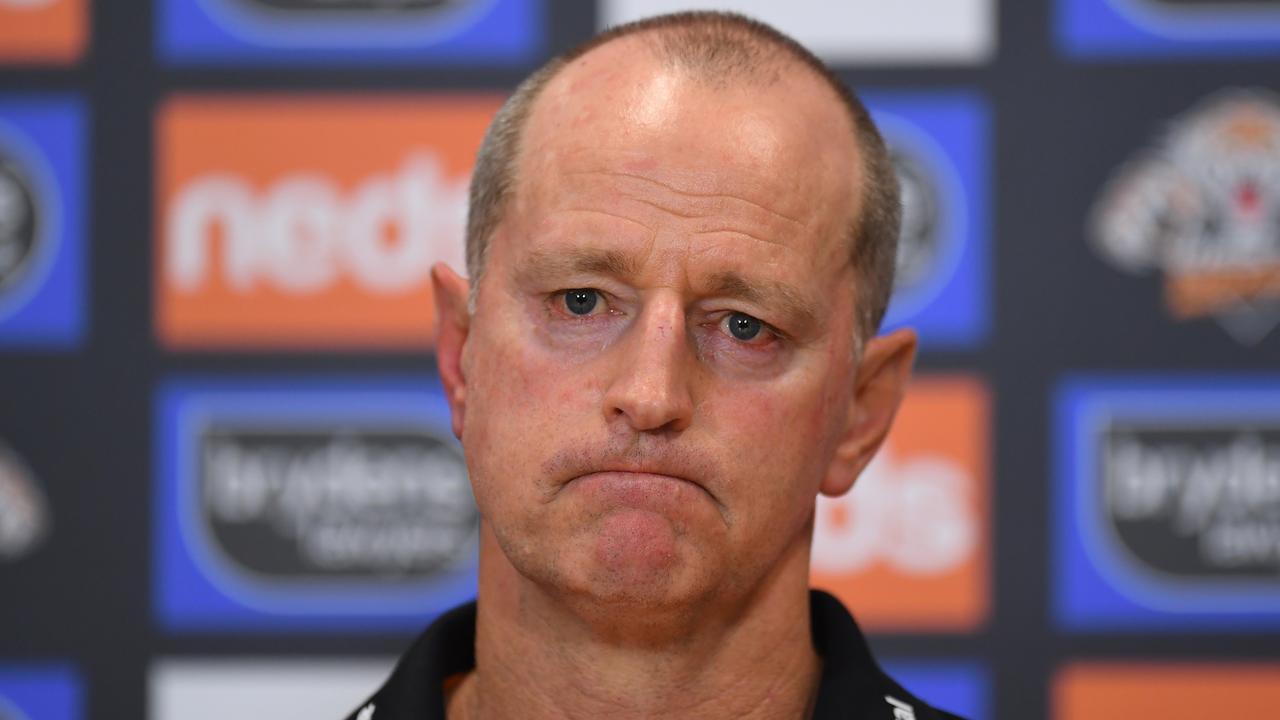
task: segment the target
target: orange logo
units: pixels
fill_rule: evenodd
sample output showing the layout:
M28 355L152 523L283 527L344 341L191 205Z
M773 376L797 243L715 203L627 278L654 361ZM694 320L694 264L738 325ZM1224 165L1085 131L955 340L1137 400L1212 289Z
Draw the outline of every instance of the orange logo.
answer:
M177 348L224 347L428 347L435 319L428 269L441 259L462 271L468 176L484 132L501 101L496 98L379 98L352 96L339 98L265 99L184 97L167 102L157 117L156 327L163 344Z
M979 380L961 377L931 377L913 382L885 445L849 493L840 498L818 498L811 566L811 584L835 594L852 610L864 628L875 631L963 631L976 629L985 619L989 602L989 398Z
M88 0L0 0L0 62L44 62L69 63L78 59L84 51L88 29Z
M1272 716L1280 703L1280 664L1149 664L1081 663L1068 666L1056 675L1053 690L1053 720L1135 720L1145 718L1159 718L1163 720L1201 720L1205 718L1256 718Z

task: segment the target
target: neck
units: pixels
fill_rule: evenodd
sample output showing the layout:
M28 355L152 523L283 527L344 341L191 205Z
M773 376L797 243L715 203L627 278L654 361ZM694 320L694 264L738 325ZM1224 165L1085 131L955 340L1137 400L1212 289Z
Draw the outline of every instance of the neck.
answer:
M490 536L482 537L480 599L478 606L476 642L477 667L451 697L448 710L451 720L487 720L491 718L672 718L702 719L729 718L801 718L810 715L821 667L810 637L807 544L785 555L755 593L688 622L642 620L649 631L641 643L635 634L615 630L637 624L635 611L620 611L610 624L597 612L588 617L518 574Z

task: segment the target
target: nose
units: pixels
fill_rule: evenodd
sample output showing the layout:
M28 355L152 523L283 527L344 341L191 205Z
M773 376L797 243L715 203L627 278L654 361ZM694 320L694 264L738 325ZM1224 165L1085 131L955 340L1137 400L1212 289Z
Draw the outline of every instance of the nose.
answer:
M604 398L606 419L610 423L624 421L636 432L680 432L692 422L693 404L689 384L693 358L686 330L683 309L677 299L653 300L645 307L630 330L628 340L619 346L619 363Z

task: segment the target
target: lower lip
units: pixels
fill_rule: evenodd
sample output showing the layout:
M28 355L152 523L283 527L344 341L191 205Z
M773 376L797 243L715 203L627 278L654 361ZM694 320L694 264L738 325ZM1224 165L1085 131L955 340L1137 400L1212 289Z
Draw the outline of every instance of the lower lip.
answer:
M700 487L686 480L666 475L635 472L617 472L611 471L587 474L574 479L570 484L578 492L585 493L597 500L612 505L654 510L668 510L684 508L698 495L706 495Z

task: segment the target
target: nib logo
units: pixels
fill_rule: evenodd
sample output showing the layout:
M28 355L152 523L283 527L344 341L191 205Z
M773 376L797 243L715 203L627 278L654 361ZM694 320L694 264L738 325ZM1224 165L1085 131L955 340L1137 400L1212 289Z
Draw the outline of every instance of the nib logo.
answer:
M467 192L472 160L499 100L458 98L377 99L183 99L169 102L158 118L159 199L156 327L161 341L173 348L429 347L434 324L429 269L438 261L462 269Z

